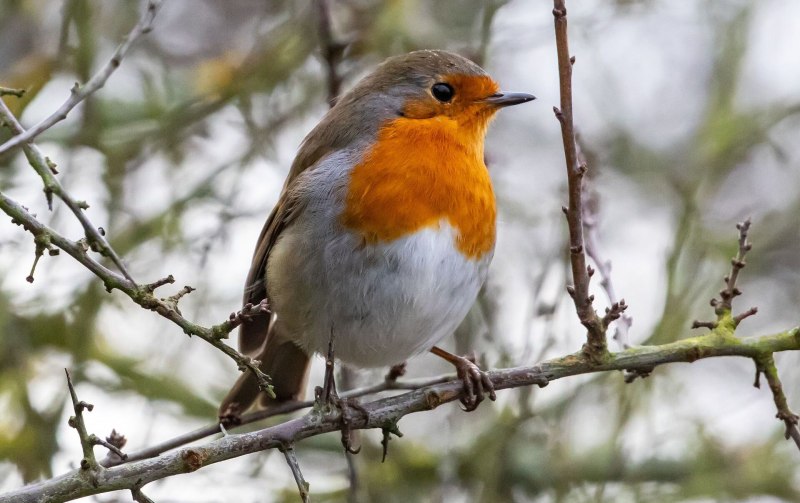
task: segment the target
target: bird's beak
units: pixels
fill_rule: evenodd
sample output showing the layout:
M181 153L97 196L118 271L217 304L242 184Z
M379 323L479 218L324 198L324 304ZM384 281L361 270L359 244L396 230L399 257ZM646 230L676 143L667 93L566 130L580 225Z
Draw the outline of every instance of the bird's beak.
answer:
M535 96L525 93L497 93L482 100L483 102L494 106L498 108L521 104L527 102L534 100Z

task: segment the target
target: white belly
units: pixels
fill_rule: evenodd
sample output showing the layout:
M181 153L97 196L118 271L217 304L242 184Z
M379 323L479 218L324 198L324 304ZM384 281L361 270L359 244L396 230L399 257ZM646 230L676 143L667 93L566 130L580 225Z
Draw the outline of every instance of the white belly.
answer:
M284 231L270 254L267 283L273 309L300 346L311 352L325 353L333 333L335 356L343 361L364 367L389 366L428 350L442 338L451 334L466 315L485 279L491 252L478 260L469 260L455 250L456 232L446 221L388 243L366 246L359 237L340 228L336 233L331 233L331 221L325 226L315 225L321 222L302 222L304 218L319 219L320 215L311 213Z

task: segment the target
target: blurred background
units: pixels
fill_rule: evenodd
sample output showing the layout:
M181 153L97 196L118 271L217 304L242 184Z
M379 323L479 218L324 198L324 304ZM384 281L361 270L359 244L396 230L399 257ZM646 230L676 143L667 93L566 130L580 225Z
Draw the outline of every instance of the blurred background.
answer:
M487 156L500 207L499 240L489 282L463 327L443 347L460 352L474 349L489 368L525 365L578 350L584 336L564 287L567 280L566 227L559 207L566 202L561 132L550 108L559 102L551 2L485 0L328 0L330 36L321 27L317 1L167 1L152 33L139 41L106 86L37 141L59 168L61 181L76 198L88 201L91 221L107 230L110 241L140 283L175 274L177 284L158 291L166 297L186 283L198 289L180 303L185 317L210 326L237 310L252 250L302 137L324 114L339 82L344 91L386 57L419 48L449 48L480 62L507 90L534 93L538 101L501 112L487 139ZM613 285L630 306L632 344L661 344L692 335L691 320L711 318L708 299L716 294L736 248L735 222L752 215L754 247L740 281L739 311L756 304L760 313L740 326L741 335L763 335L796 326L800 292L800 35L800 3L790 0L584 0L568 2L571 50L577 59L574 72L575 118L597 198L599 250L613 265ZM471 502L800 501L799 452L783 436L769 390L753 388L753 362L741 359L718 359L660 367L649 378L626 385L618 372L559 380L548 387L501 391L497 402L465 415L453 404L402 419L403 439L393 439L386 463L380 463L380 431L361 432L362 454L346 459L336 433L301 442L296 451L316 502ZM74 468L81 457L77 434L66 425L70 407L62 368L71 368L80 398L97 405L86 421L91 432L105 437L113 428L128 437L127 451L142 448L214 421L218 401L239 373L230 359L116 292L112 294L68 256L43 257L31 285L25 281L34 257L32 237L6 219L0 219L0 492ZM0 85L28 89L24 98L3 98L27 127L53 112L76 81L85 82L109 57L140 16L141 2L114 0L0 0ZM148 485L144 491L158 502L298 501L294 480L280 453L270 450ZM0 189L36 212L41 220L77 240L82 229L61 203L48 212L39 179L20 153L0 159ZM777 359L791 406L800 410L800 354L781 354ZM430 376L452 371L429 354L409 362L409 377ZM350 371L345 377L351 387L377 382L385 372ZM86 499L99 502L129 501L127 491ZM333 55L335 78L330 80L330 40L344 47ZM596 289L598 309L607 305L603 291ZM310 384L322 382L318 360Z

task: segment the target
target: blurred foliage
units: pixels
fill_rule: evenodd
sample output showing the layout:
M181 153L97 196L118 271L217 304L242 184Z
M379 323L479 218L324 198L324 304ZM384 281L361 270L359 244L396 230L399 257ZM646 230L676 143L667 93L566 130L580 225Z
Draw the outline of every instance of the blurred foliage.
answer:
M248 189L281 177L301 136L326 110L325 62L320 59L314 6L310 2L241 0L224 2L171 0L164 6L152 34L139 42L110 83L38 142L61 167L65 182L93 205L92 218L108 230L111 243L141 280L152 280L180 266L193 285L202 287L185 309L202 317L214 305L235 310L239 293L220 284L241 284L242 277L208 272L236 246L251 246L252 240L236 241L237 224L262 221L279 186L264 187L263 196ZM343 459L334 435L298 445L299 456L317 455L306 474L316 501L743 501L765 495L784 501L800 501L796 456L783 442L777 420L772 434L745 442L729 442L698 418L692 428L680 427L679 448L666 451L626 437L636 421L670 408L652 395L659 389L682 392L678 373L664 369L650 379L625 387L618 376L592 376L556 390L516 390L505 403L486 407L465 419L452 409L428 414L426 429L392 440L385 464L374 431L362 436L364 450L355 460L358 485L348 491L346 469L331 489L315 481ZM703 315L734 250L733 221L755 211L754 257L746 272L757 302L776 306L759 328L790 324L800 297L799 193L780 207L754 201L740 180L758 180L758 157L765 151L784 173L797 172L797 138L800 98L743 106L739 86L759 7L754 2L697 2L729 15L707 17L710 44L692 50L709 50L700 115L673 144L655 146L620 117L607 116L602 131L587 131L584 148L608 189L640 193L644 205L668 208L670 242L663 265L663 301L648 333L639 332L635 343L665 343L685 336L691 319ZM76 439L64 434L66 389L50 389L38 382L70 365L76 381L104 394L103 407L134 398L159 405L158 412L180 421L212 421L216 400L232 379L230 372L217 382L197 384L222 360L187 361L186 346L165 343L180 337L175 328L154 322L84 274L69 276L70 288L49 283L67 257L51 259L38 271L33 293L20 294L33 248L28 237L14 226L0 227L0 254L12 258L0 264L0 461L0 481L51 476L55 461ZM4 99L26 125L54 109L74 81L85 81L97 70L138 18L139 2L66 0L58 10L45 0L0 0L0 85L27 89L26 97ZM347 44L338 71L347 86L387 56L427 46L456 50L486 65L495 57L513 61L514 50L493 51L498 14L531 9L522 2L489 1L330 0L335 39ZM514 365L554 355L576 323L561 289L554 299L545 294L546 274L564 270L564 240L552 242L529 272L531 303L525 352L504 336L502 284L491 283L458 336L458 350L480 349L490 365ZM23 203L42 206L37 180L19 156L0 159L0 189L28 197ZM601 19L635 20L663 7L658 0L620 0L603 5ZM600 408L603 423L587 446L573 432ZM575 7L574 32L602 36L591 23L594 14ZM524 208L525 218L560 226L551 208ZM284 493L274 495L274 501L296 501L295 487L286 469ZM69 229L65 215L38 210L46 222ZM443 446L437 428L447 421L456 445ZM134 344L114 335L125 328L142 338ZM602 194L604 206L614 208L614 192ZM505 210L511 221L518 210L509 199ZM547 42L550 19L536 33ZM535 157L533 147L522 145L521 156ZM786 388L799 381L794 367ZM637 209L627 209L626 218L637 219ZM772 409L752 413L770 417ZM255 469L252 484L262 484Z

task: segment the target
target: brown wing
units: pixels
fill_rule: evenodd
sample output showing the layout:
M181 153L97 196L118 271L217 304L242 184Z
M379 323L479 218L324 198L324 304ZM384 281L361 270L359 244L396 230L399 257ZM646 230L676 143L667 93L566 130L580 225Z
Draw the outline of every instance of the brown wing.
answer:
M266 278L266 268L270 252L283 229L290 223L297 213L297 201L289 196L291 192L285 188L277 204L269 216L260 234L245 285L243 300L243 304L257 304L268 297ZM259 349L263 344L269 324L269 315L265 313L257 316L243 323L240 328L239 335L239 348L241 352L249 355Z

